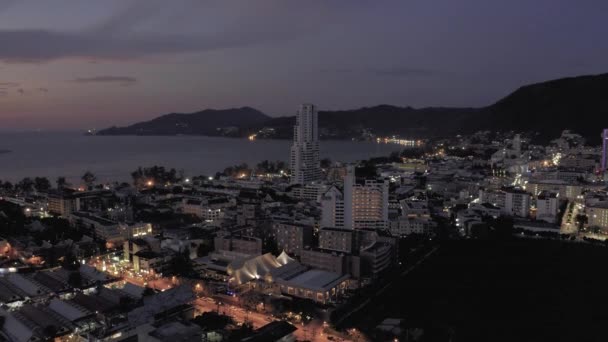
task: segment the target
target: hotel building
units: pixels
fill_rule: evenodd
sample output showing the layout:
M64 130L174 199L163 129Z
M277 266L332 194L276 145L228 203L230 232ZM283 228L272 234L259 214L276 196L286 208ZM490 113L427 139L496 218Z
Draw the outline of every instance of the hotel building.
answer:
M296 116L296 124L294 127L294 133L293 144L291 148L290 164L291 170L291 184L304 184L320 180L321 178L321 173L319 155L320 150L319 145L318 118L316 107L311 104L303 104L300 108Z

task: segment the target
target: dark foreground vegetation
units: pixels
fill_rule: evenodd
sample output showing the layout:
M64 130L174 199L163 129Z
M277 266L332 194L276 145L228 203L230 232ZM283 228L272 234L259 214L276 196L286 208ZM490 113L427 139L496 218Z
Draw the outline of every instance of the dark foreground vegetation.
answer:
M608 247L580 243L552 240L508 239L504 240L467 240L443 242L438 251L413 271L399 281L360 314L352 317L349 324L370 331L386 317L404 318L403 327L413 332L425 331L422 341L606 341L608 321L606 306L608 302L608 274L605 270L605 263L608 258Z

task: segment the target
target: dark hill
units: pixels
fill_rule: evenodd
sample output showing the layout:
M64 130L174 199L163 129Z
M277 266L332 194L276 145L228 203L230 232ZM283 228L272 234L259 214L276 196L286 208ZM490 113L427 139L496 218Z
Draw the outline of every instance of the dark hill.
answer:
M248 107L220 110L209 109L190 114L174 113L161 116L152 120L138 123L125 127L113 127L98 132L97 135L175 135L179 134L192 135L219 135L218 128L222 129L246 127L259 124L267 121L271 118L256 109Z
M566 78L524 86L492 105L480 108L463 108L433 107L416 109L409 107L400 107L385 105L349 110L319 112L319 123L321 132L324 137L344 138L359 137L363 129L368 129L379 135L389 135L396 134L413 137L433 137L473 132L479 130L506 131L536 131L543 140L558 136L563 129L571 129L593 140L604 126L608 126L608 74ZM275 138L291 138L295 121L293 116L271 118L254 109L246 107L238 109L218 110L207 110L192 114L169 114L150 121L122 128L112 128L99 132L106 135L127 134L158 134L162 135L181 134L220 135L244 136L265 127L275 128ZM239 127L229 134L216 128L234 126Z
M484 108L466 124L475 129L480 128L484 129L501 130L538 131L543 137L556 137L562 130L567 128L588 137L593 138L600 134L601 128L608 125L608 73L594 76L584 76L554 80L522 87L493 105Z

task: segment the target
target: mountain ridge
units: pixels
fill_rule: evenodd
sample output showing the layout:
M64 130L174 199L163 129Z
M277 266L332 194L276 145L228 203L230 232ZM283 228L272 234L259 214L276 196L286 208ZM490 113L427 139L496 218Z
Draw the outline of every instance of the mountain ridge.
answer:
M561 78L522 86L494 103L484 107L432 107L414 108L409 106L403 107L384 104L347 110L319 111L319 125L322 136L332 138L359 138L362 131L367 130L379 135L398 135L425 138L457 134L465 134L480 130L507 131L535 131L543 139L558 136L563 129L571 129L587 137L599 134L601 118L608 118L608 73ZM188 134L243 137L258 132L264 128L273 128L272 138L290 138L295 124L295 116L271 117L251 107L242 107L223 110L205 110L190 114L172 113L125 127L115 127L100 131L100 135L149 134L165 135ZM218 112L223 119L214 118ZM204 119L191 120L203 115Z

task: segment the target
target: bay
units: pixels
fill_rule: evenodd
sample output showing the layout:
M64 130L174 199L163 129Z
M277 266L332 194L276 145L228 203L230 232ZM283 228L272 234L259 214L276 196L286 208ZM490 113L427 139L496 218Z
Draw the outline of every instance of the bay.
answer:
M243 163L253 166L264 159L288 161L291 140L254 140L199 136L86 136L78 132L38 132L16 133L0 132L0 150L7 150L11 152L0 154L0 180L15 182L25 177L45 176L53 182L59 176L66 177L71 183L78 182L86 170L93 172L101 182L122 181L130 181L130 173L138 167L157 165L184 170L187 176L210 175L228 166ZM351 162L377 156L383 156L402 149L398 145L336 140L323 140L321 144L321 157L336 161Z

